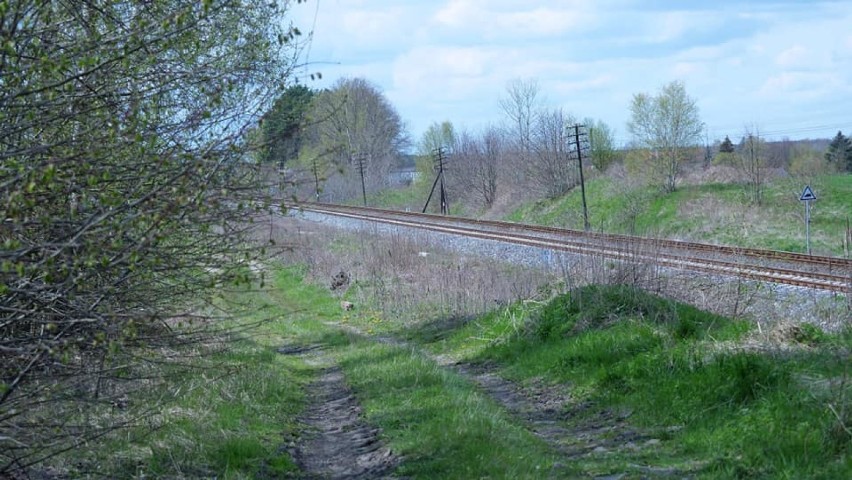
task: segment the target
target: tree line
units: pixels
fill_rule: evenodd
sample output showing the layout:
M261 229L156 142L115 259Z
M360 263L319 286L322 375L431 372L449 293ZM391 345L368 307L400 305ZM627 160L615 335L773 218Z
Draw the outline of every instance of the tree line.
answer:
M559 197L579 185L579 160L592 172L602 172L615 163L624 163L630 175L669 194L677 189L686 164L698 160L703 166L724 165L735 168L752 202L760 204L769 169L781 166L797 171L850 171L848 140L839 132L822 160L812 150L791 147L791 142L768 144L756 126L744 128L740 142L736 145L728 138L710 144L695 98L689 96L683 83L671 82L654 93L636 93L629 106L631 117L626 126L632 140L628 146L616 148L613 129L603 121L579 117L560 108L546 106L537 81L517 79L509 83L499 102L504 118L479 130L459 129L449 121L433 122L414 145L416 153L420 193L425 200L436 173L435 158L439 147L445 156L446 184L451 196L475 208L490 208L501 194L523 199ZM302 86L292 87L265 117L266 122L256 136L280 164L279 172L292 183L308 185L330 202L354 197L359 186L353 160L357 156L369 156L368 184L371 191L387 187L390 173L410 143L401 118L376 86L363 79L343 79L327 90L315 93ZM304 99L299 108L292 107L293 99ZM277 145L285 138L286 149ZM290 136L289 129L301 132Z
M313 91L300 84L290 86L263 117L259 125L249 136L258 147L258 158L269 166L276 168L268 173L278 180L281 188L276 190L276 194L286 194L287 187L301 188L302 195L318 197L325 201L342 201L355 196L360 190L360 182L356 180L358 161L364 161L366 187L372 191L389 186L388 173L395 167L410 141L402 119L377 86L362 78L339 79L331 88Z

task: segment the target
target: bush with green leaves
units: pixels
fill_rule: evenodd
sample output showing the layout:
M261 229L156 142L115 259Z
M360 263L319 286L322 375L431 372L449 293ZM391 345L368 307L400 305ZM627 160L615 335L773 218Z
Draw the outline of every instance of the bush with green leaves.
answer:
M1 0L0 5L0 315L0 477L110 431L118 421L86 417L115 403L132 379L150 381L144 367L163 360L157 349L201 338L198 326L189 332L172 320L178 312L208 297L215 282L246 276L245 261L255 254L241 247L248 203L256 195L245 134L291 75L298 31L283 22L290 3L259 0L72 1ZM120 422L136 422L135 416L124 411Z

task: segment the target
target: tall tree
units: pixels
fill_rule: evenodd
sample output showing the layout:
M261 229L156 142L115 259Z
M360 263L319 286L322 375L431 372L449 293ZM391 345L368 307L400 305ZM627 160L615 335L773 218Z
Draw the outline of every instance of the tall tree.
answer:
M532 187L540 193L550 198L554 198L564 194L579 183L579 172L573 145L569 144L566 129L576 123L576 119L559 108L548 110L542 110L537 114L532 136L532 153L527 165L526 172Z
M852 172L852 142L838 130L837 134L832 140L825 154L825 159L833 166L841 171Z
M745 135L740 143L739 153L735 156L738 160L737 165L746 182L746 188L751 202L758 205L762 204L764 185L766 181L767 156L768 152L765 143L760 137L758 128L746 129Z
M727 134L725 138L721 143L719 147L719 153L735 153L735 147Z
M276 100L272 107L263 117L261 130L262 134L262 149L260 153L262 161L275 164L281 169L289 161L296 159L299 155L302 143L302 131L307 113L313 96L313 91L303 85L293 85L286 89L282 95Z
M640 145L651 150L652 169L666 192L673 192L676 188L682 160L686 157L688 147L693 146L700 138L703 127L695 100L687 95L683 83L675 81L664 86L656 96L643 93L635 94L630 105L631 117L628 129Z
M452 168L455 174L451 178L457 195L466 197L481 204L487 208L491 206L496 198L498 185L499 166L505 153L505 142L502 131L495 127L489 127L480 134L472 134L468 132L462 132L458 139L457 146L451 158Z
M134 422L142 407L112 416L102 408L141 378L153 385L152 366L166 360L157 353L198 336L170 320L177 314L212 296L215 283L244 273L243 259L253 257L245 248L245 211L239 210L240 200L257 198L244 132L255 123L290 75L296 30L285 28L286 5L265 0L217 1L178 0L64 1L5 0L0 6L0 233L0 477L27 477L16 472L58 451L80 447L121 422ZM88 422L86 415L96 410L98 421Z
M514 153L513 157L516 164L514 171L522 174L531 157L533 148L533 131L541 105L540 86L536 80L515 79L508 83L505 96L499 100L500 106L507 118L507 129Z
M344 177L330 178L327 189L344 199L360 192L360 178L356 178L355 162L360 156L366 159L366 180L369 187L387 186L389 172L410 141L401 117L377 86L362 78L340 79L331 89L319 93L313 101L309 121L316 130L316 134L312 136L317 143L315 150L329 156Z
M417 145L417 155L431 157L437 148L443 148L451 154L457 143L457 138L453 124L449 121L444 121L440 123L433 122L422 135L420 140Z
M602 171L606 170L619 157L615 148L615 142L614 133L610 126L601 120L595 120L588 118L584 122L588 133L589 147L589 154L591 163L597 170Z

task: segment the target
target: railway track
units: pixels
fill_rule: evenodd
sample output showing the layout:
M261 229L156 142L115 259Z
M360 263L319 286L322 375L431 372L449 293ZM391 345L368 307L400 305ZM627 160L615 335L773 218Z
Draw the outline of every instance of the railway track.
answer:
M667 267L693 271L849 294L852 290L852 260L841 258L777 251L704 244L700 243L612 234L598 233L497 221L482 220L363 207L315 203L285 204L288 208L392 225L402 226L476 238L510 243L582 255L591 255L623 261L649 263Z

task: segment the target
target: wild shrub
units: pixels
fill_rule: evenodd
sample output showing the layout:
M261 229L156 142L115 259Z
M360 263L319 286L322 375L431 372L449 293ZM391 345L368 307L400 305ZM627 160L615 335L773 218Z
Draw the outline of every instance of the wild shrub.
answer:
M794 340L799 343L814 346L820 345L826 343L830 337L823 330L816 326L808 323L804 323L799 325L794 334Z
M607 330L587 332L578 336L566 345L564 356L559 361L560 367L569 369L584 366L589 366L593 368L609 366L633 357L641 353L656 350L662 345L663 339L649 326L633 322L627 322L614 326Z
M758 353L746 352L737 352L718 356L705 368L703 382L706 386L707 403L728 402L741 405L753 401L768 392L783 386L790 381L790 370L775 363L772 358Z
M630 285L592 285L573 290L555 298L543 308L535 324L534 332L536 337L543 340L581 333L585 331L605 328L625 318L635 318L670 329L677 339L702 338L706 334L712 332L716 335L737 335L745 329L741 327L729 329L735 322L720 316L703 311L692 306L655 296Z
M246 246L249 216L259 208L260 172L249 160L256 144L248 133L290 75L297 31L284 25L289 5L256 0L229 2L183 0L100 2L39 2L13 0L0 2L0 86L0 271L0 477L24 475L27 468L65 450L86 444L119 427L149 416L147 406L114 413L107 407L134 388L150 388L149 382L171 348L208 339L214 334L197 326L185 327L201 302L213 298L216 284L248 280L246 265L260 253Z

